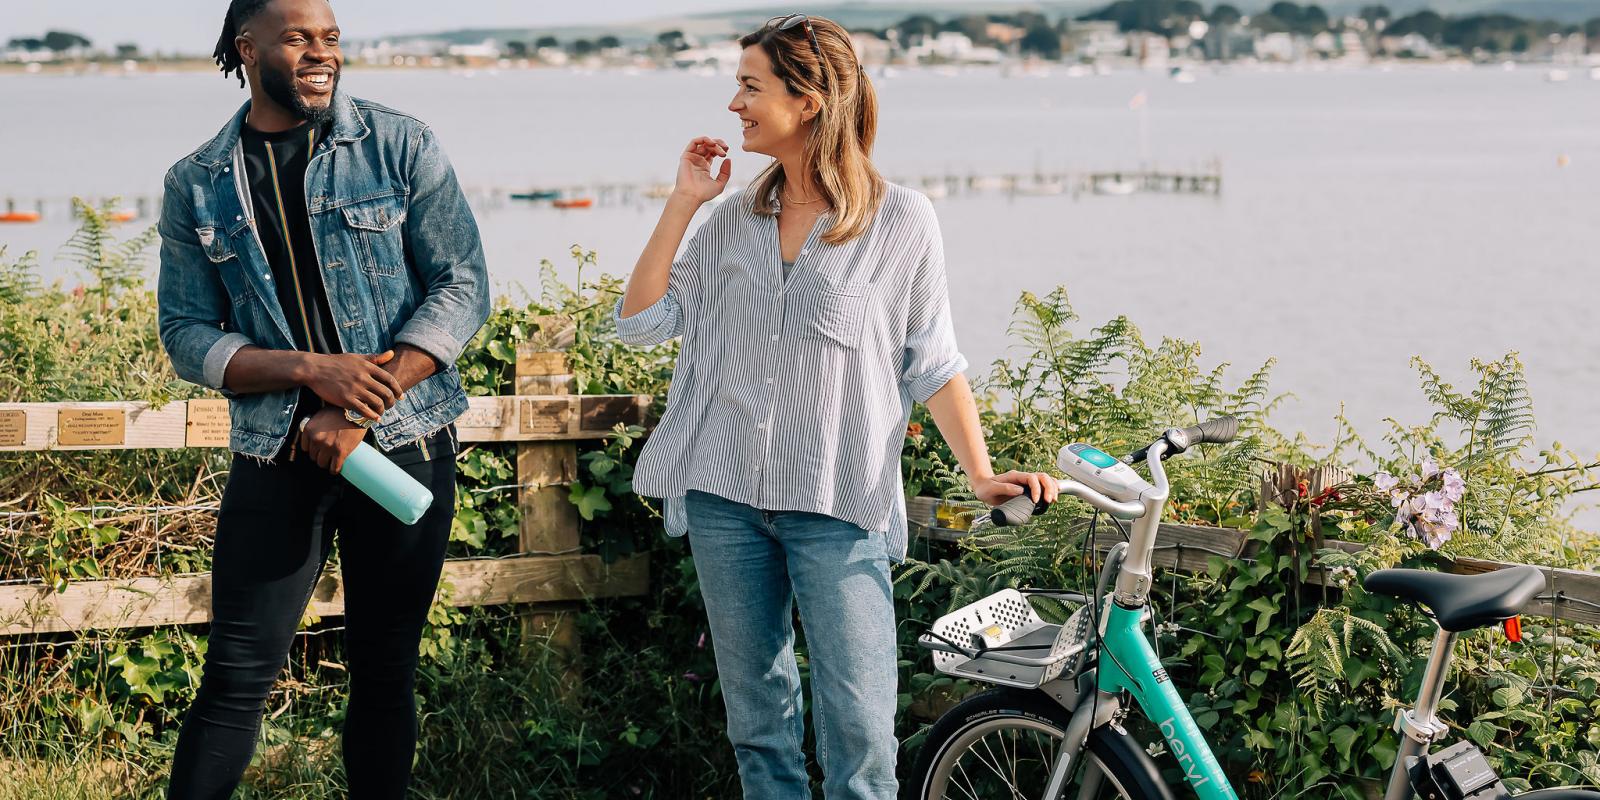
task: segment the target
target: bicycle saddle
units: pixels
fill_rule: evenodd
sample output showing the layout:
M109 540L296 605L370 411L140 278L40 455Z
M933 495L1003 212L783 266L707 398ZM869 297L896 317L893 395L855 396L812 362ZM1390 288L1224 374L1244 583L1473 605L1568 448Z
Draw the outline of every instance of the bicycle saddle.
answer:
M1429 609L1443 630L1459 632L1496 623L1520 614L1525 605L1545 589L1546 580L1542 570L1531 566L1516 566L1485 574L1463 575L1408 569L1384 569L1372 573L1362 582L1367 591L1416 602Z

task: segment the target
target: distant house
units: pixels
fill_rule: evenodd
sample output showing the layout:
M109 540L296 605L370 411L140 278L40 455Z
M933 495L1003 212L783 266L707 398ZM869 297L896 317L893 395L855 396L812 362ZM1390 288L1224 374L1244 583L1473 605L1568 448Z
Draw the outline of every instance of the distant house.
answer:
M1292 62L1298 60L1301 50L1300 44L1292 34L1285 32L1276 32L1262 35L1255 41L1254 50L1257 57L1265 61Z
M1255 56L1255 38L1252 32L1244 25L1234 23L1209 26L1202 41L1206 59L1225 61Z
M671 56L673 65L682 68L705 67L714 69L719 72L730 72L736 71L742 52L736 41L730 40L725 42L710 44L678 51Z
M453 44L448 46L446 53L450 56L471 63L495 61L501 57L501 51L499 46L493 39L487 39L480 43L474 44Z
M1407 58L1431 59L1440 55L1429 40L1420 34L1415 32L1399 36L1381 36L1379 40L1382 51L1389 56Z
M1073 21L1065 32L1064 51L1083 61L1093 61L1101 58L1125 55L1129 49L1129 37L1123 34L1115 21Z
M882 65L890 62L893 54L893 47L891 43L871 32L865 31L851 31L850 36L858 61L864 65Z
M1154 34L1140 33L1134 35L1132 43L1134 56L1144 68L1154 70L1163 70L1167 68L1172 45L1166 37Z
M1002 47L1008 47L1020 41L1026 33L1026 28L1001 22L989 22L983 34L991 41Z

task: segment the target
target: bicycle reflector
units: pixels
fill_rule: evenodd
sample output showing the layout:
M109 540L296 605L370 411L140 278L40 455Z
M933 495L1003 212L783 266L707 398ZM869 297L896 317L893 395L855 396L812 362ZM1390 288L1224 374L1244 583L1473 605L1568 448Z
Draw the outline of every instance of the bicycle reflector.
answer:
M1521 641L1522 635L1519 616L1515 616L1504 620L1503 625L1505 633L1508 640L1515 643Z

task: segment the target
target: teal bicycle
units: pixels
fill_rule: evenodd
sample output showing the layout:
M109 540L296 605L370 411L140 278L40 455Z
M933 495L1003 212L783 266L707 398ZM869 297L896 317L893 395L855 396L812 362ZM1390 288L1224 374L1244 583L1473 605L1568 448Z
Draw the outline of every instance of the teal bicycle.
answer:
M1094 595L1043 589L1007 589L944 615L919 640L941 673L997 687L965 698L932 725L903 793L917 800L1100 800L1164 800L1177 797L1147 747L1128 732L1125 722L1136 708L1158 730L1185 783L1201 800L1236 800L1237 795L1146 636L1156 532L1170 490L1162 461L1197 444L1231 442L1237 435L1238 421L1225 417L1185 429L1171 428L1152 444L1120 460L1086 444L1072 444L1060 450L1061 495L1078 497L1099 511L1132 523L1127 541L1114 545L1103 564ZM1400 569L1375 571L1363 582L1368 591L1417 602L1435 619L1438 629L1415 706L1397 717L1402 740L1383 800L1506 800L1511 797L1480 751L1467 741L1440 748L1448 729L1435 714L1458 633L1503 622L1513 637L1517 613L1546 587L1541 570L1520 566L1484 575L1464 576ZM995 508L973 528L1022 524L1043 510L1024 495ZM1028 597L1039 595L1078 606L1063 624L1041 619ZM1600 791L1549 788L1516 796L1530 800L1600 800ZM1145 481L1131 466L1148 461L1151 480Z

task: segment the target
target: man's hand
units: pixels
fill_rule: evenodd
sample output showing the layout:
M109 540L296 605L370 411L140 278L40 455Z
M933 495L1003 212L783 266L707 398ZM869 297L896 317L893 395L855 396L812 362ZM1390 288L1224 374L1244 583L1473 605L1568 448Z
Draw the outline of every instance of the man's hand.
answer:
M1059 485L1055 478L1046 473L1036 473L1011 471L1006 473L985 479L973 478L971 482L974 493L977 497L989 506L996 506L1026 492L1036 503L1041 500L1054 504L1059 495Z
M297 446L304 450L319 466L336 474L341 472L344 461L355 449L365 436L366 430L346 420L341 409L329 407L322 409L309 418L301 432Z
M399 400L405 391L398 379L382 366L394 358L394 350L375 355L352 354L314 355L309 358L304 383L329 405L344 409L354 410L370 419L376 420Z

